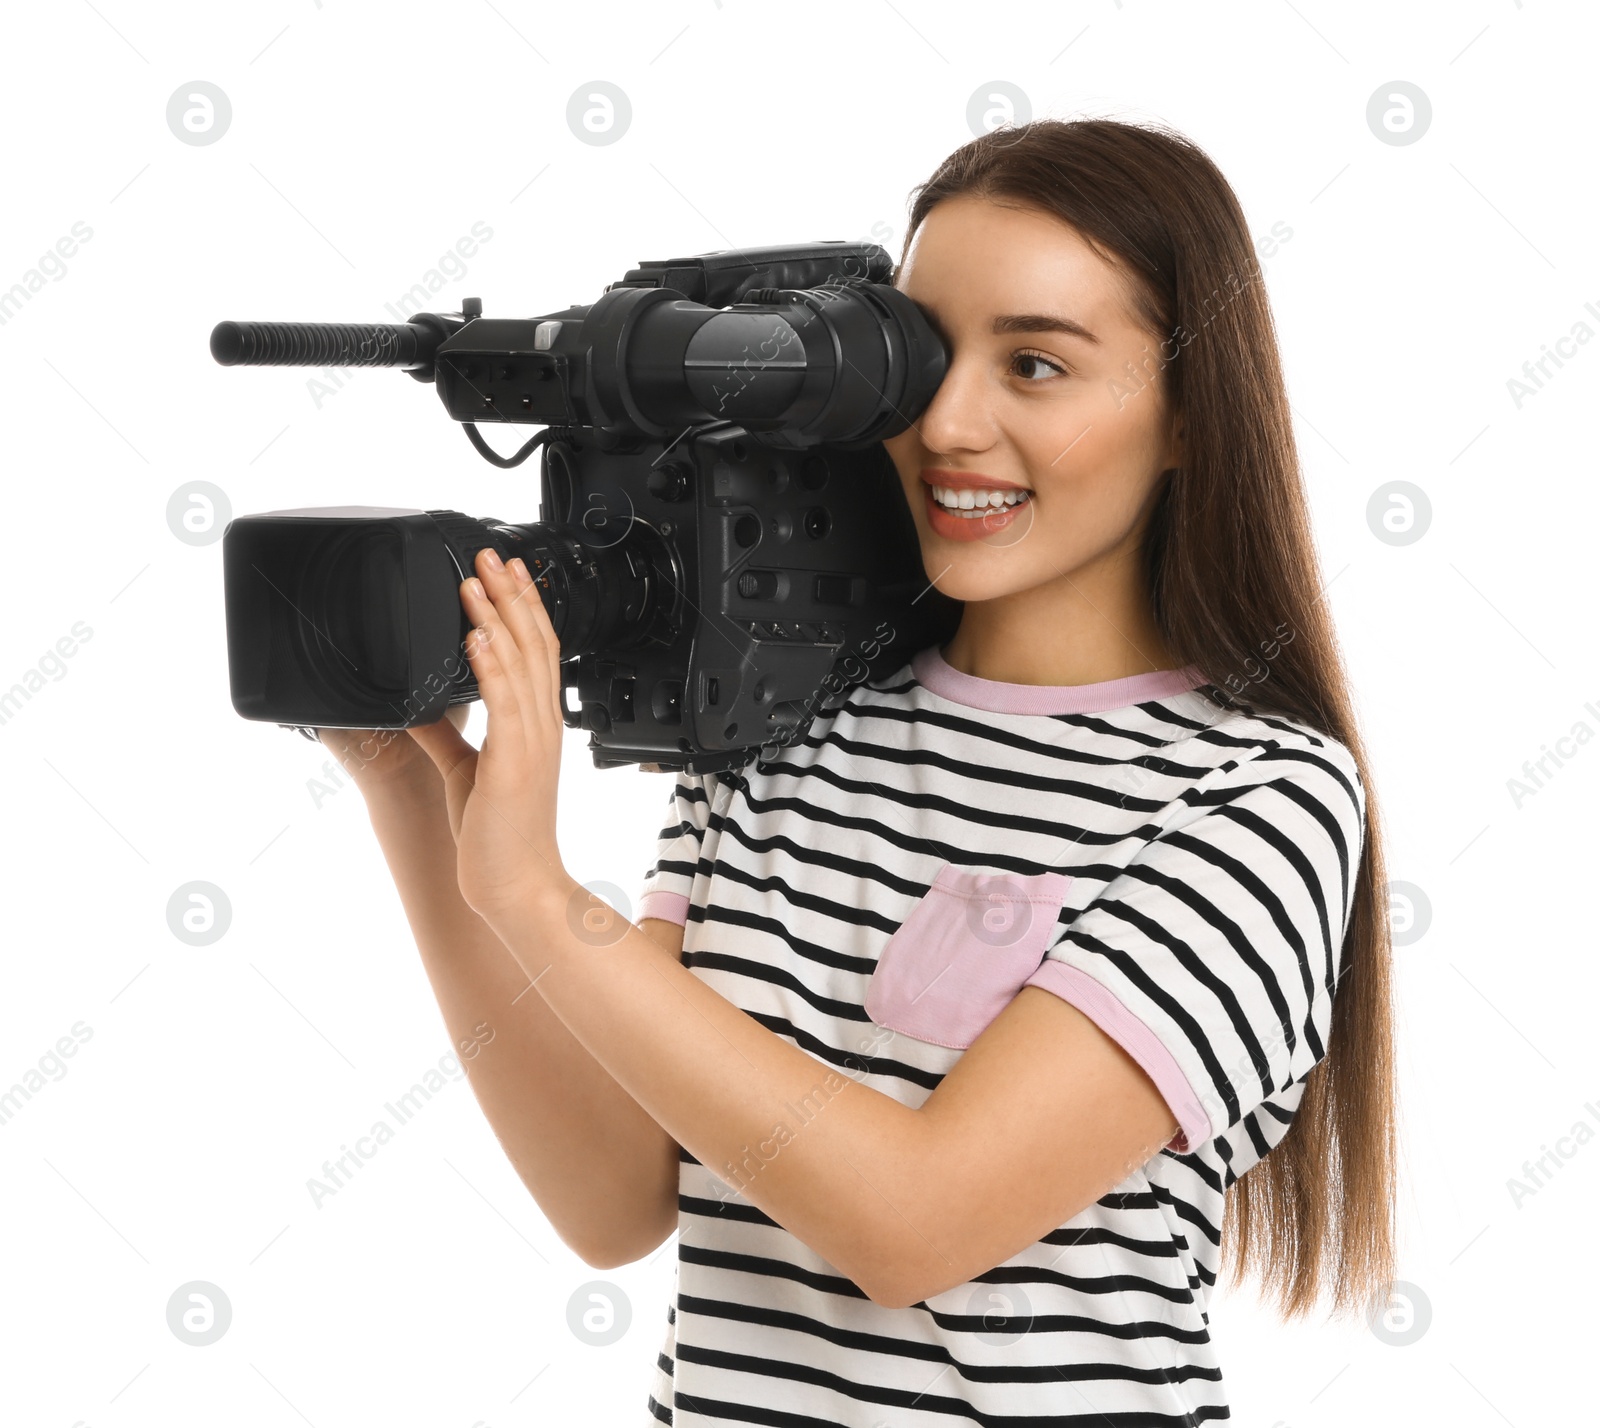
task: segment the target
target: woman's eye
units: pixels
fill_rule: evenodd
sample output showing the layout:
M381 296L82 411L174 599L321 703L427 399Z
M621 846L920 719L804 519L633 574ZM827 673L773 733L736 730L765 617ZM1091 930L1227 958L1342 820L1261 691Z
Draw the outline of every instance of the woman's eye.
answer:
M1047 377L1052 374L1065 375L1066 369L1051 359L1036 353L1017 353L1013 360L1014 369L1026 363L1032 371L1019 371L1018 375L1024 377L1031 384L1038 384L1041 376L1040 369L1044 369L1043 376Z

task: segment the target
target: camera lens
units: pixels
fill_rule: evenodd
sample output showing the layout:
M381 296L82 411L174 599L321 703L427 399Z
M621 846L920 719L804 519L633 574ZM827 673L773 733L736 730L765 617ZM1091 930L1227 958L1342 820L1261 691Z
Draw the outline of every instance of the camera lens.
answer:
M295 622L309 673L354 697L403 699L409 670L407 590L400 533L391 525L373 525L334 532L302 553L301 610L305 616Z

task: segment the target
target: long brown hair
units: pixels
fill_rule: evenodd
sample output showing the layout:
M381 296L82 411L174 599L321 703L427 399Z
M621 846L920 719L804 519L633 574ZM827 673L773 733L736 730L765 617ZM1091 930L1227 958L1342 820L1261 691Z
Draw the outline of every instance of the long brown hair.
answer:
M916 230L937 202L960 194L1033 209L1060 218L1130 278L1138 315L1160 344L1147 373L1129 373L1130 389L1158 378L1183 429L1183 465L1170 471L1151 514L1144 551L1154 618L1177 665L1198 665L1230 705L1295 719L1344 743L1356 760L1366 798L1366 829L1326 1054L1309 1074L1297 1114L1279 1145L1226 1189L1223 1233L1224 1268L1237 1280L1257 1271L1285 1320L1307 1313L1332 1281L1334 1313L1370 1313L1385 1299L1395 1271L1396 1121L1389 920L1377 802L1322 587L1271 313L1245 216L1227 180L1197 145L1166 127L1103 119L1041 120L991 131L953 152L913 194L902 264Z

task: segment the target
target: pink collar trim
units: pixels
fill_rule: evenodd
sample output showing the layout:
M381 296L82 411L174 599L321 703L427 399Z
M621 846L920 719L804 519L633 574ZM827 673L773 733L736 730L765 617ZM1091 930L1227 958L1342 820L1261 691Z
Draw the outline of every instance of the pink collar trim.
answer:
M946 661L937 643L915 653L910 662L913 675L923 686L947 700L991 712L1040 715L1101 713L1186 692L1207 682L1204 673L1194 666L1150 672L1112 680L1079 685L1037 685L989 680L957 670Z

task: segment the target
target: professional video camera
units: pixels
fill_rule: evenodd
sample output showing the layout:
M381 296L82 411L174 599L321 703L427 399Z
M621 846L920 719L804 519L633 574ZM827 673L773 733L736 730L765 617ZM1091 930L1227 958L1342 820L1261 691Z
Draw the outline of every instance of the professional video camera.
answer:
M761 747L799 740L826 694L887 672L954 631L961 605L930 586L899 477L880 442L905 430L929 404L947 369L944 345L915 304L889 284L893 262L880 246L835 241L715 252L637 266L594 303L532 318L484 318L480 299L464 299L460 313L418 313L405 323L376 325L220 322L210 337L219 364L399 367L435 389L482 456L508 469L541 450L540 521L520 525L443 510L329 506L238 516L225 529L223 549L230 692L239 715L288 727L399 728L430 722L479 694L462 646L469 629L457 591L483 547L526 561L561 645L563 721L587 729L596 767L633 763L697 773L739 766ZM535 423L545 428L509 457L495 453L476 428L478 422Z

